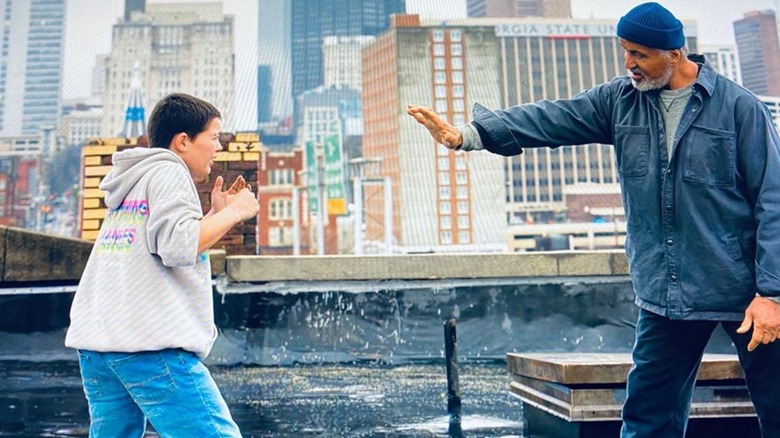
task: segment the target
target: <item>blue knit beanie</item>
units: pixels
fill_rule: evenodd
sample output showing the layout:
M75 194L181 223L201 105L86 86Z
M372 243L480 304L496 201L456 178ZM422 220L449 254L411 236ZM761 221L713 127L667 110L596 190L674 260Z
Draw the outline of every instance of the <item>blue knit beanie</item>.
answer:
M683 25L673 14L658 3L651 2L636 6L620 19L617 26L617 36L626 40L646 47L667 50L679 49L685 46L685 38L683 32Z

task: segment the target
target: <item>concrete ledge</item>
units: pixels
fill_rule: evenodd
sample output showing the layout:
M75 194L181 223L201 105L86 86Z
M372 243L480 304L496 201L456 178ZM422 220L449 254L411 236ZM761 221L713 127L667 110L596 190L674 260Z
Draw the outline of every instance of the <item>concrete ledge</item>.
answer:
M90 241L58 237L16 228L0 227L2 250L3 271L2 282L55 281L72 281L80 278L93 245Z
M211 273L212 277L220 276L226 273L226 251L218 249L219 250L209 250L208 253L210 261L211 269Z
M496 254L440 254L377 256L311 256L291 257L229 256L225 262L229 282L260 282L304 280L309 281L362 280L420 280L482 278L555 277L564 276L612 276L629 274L623 251L575 252L563 252Z
M628 274L627 263L623 251L576 251L487 254L426 254L379 256L226 256L225 251L213 250L209 252L213 277L226 275L228 282L262 283L300 281L362 281L468 279L499 279L610 276L624 276ZM0 226L0 282L76 282L80 279L93 245L91 241L53 236L21 229Z

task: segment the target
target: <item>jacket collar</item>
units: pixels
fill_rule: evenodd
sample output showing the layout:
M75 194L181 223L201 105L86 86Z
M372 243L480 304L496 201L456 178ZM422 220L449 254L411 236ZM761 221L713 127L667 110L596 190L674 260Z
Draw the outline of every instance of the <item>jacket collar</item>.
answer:
M705 56L698 54L691 54L687 58L697 63L700 68L695 84L702 88L710 97L714 91L717 78L717 74L706 61Z

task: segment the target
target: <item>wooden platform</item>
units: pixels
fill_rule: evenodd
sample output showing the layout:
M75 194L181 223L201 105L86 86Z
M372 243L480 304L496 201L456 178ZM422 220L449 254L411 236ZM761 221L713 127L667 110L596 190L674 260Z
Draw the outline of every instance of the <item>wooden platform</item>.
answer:
M535 432L534 436L575 437L580 438L590 436L604 438L619 435L621 409L625 399L626 377L631 366L630 354L535 353L519 354L510 352L507 356L508 368L511 374L510 393L522 400L524 412L529 429ZM708 436L715 429L719 433L732 428L742 437L759 436L755 414L736 355L705 355L699 370L690 413L689 436Z

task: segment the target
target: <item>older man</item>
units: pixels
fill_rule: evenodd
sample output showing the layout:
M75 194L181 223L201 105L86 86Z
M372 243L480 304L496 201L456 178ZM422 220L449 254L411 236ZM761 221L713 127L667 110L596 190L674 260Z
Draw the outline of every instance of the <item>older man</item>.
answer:
M699 55L687 56L682 23L658 3L645 3L630 10L618 23L617 32L629 75L616 78L566 100L535 102L492 112L476 103L472 123L456 128L425 107L409 106L408 113L427 128L435 140L452 149L468 151L484 149L505 156L521 154L524 148L597 143L614 144L628 226L626 249L639 312L631 373L628 377L627 399L623 409L622 437L684 437L695 378L704 349L714 329L721 323L735 344L764 436L780 436L780 372L780 343L775 343L780 325L780 141L768 110L753 94L714 72Z

